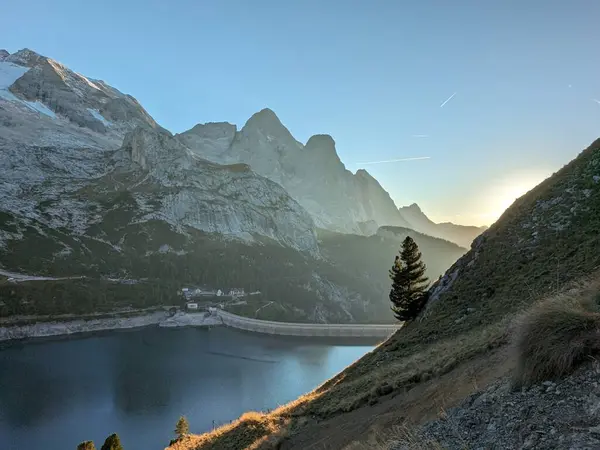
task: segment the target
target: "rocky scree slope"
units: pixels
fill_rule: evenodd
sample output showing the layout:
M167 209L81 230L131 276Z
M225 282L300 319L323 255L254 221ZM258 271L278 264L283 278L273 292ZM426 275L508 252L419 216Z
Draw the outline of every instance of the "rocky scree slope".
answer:
M441 448L449 450L461 450L467 448L506 449L510 448L546 450L555 449L591 449L600 448L600 386L599 382L600 368L597 364L589 364L564 379L556 382L548 381L517 391L512 390L509 381L499 381L484 390L472 394L458 406L445 411L440 419L427 423L411 434L410 438L390 443L390 450L408 450L420 448Z
M411 228L420 232L456 243L462 247L469 248L474 239L487 229L487 227L466 226L458 225L449 222L441 223L436 223L429 219L423 212L418 205L413 203L409 206L398 208L401 214L411 226Z
M381 225L410 226L403 218L389 195L374 178L363 169L354 174L347 170L337 155L334 139L327 135L312 136L305 145L297 141L272 110L265 109L253 115L239 131L235 125L224 123L201 124L175 137L199 156L221 164L247 163L254 171L282 185L310 214L318 227L334 231L361 234L367 229L362 225L372 221L377 225L369 227L371 231Z

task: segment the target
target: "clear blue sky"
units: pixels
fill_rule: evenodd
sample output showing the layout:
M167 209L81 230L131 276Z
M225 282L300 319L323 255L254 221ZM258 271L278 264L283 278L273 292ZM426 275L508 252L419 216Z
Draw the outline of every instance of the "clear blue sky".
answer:
M228 121L241 126L252 113L269 106L298 139L304 142L314 133L332 134L343 162L353 171L362 166L358 163L429 155L429 160L364 165L390 193L399 206L417 201L433 219L469 223L489 223L510 200L568 162L600 134L600 84L599 28L600 0L397 1L307 0L290 1L110 0L92 2L77 0L7 0L1 7L0 46L12 52L27 46L88 76L101 79L138 99L159 123L176 133L204 121ZM441 109L440 104L455 92L455 96Z

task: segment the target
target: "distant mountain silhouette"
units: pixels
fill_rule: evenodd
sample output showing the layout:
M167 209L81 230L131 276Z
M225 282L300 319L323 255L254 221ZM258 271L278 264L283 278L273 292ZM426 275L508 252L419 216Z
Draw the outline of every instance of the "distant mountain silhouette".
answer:
M435 223L427 217L415 202L409 206L398 208L404 219L409 222L411 228L422 233L441 238L455 243L462 247L470 248L472 241L480 234L488 228L486 227L466 226L454 224L449 222L441 223Z

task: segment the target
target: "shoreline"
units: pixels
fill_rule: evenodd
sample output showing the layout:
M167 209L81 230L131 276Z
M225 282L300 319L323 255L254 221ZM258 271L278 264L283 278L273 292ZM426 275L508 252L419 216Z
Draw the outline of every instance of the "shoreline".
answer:
M180 311L170 318L163 310L152 313L126 317L117 317L93 319L76 319L64 321L41 321L36 323L21 325L0 326L0 343L7 343L17 341L32 340L56 337L64 337L74 335L82 335L105 331L132 330L153 326L164 328L199 327L222 326L221 320L201 313L188 314Z

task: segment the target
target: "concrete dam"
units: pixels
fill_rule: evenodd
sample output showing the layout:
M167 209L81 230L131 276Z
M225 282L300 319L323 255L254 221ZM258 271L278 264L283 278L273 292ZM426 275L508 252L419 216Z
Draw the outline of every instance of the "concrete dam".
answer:
M210 308L211 316L216 317L226 326L237 329L259 333L274 335L299 336L322 337L361 337L384 338L388 337L399 329L402 325L388 324L319 324L278 322L261 320L239 316L216 308Z

